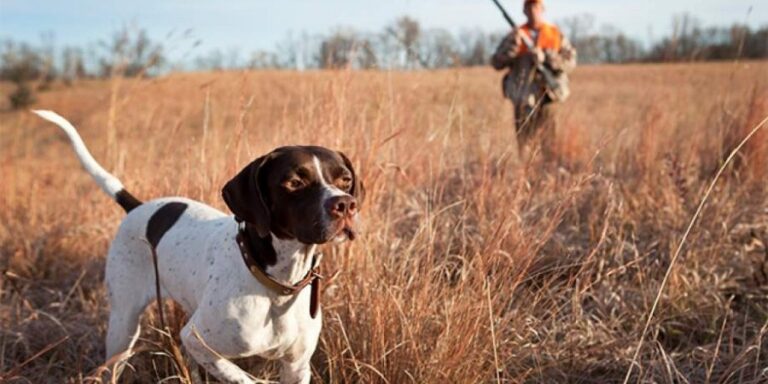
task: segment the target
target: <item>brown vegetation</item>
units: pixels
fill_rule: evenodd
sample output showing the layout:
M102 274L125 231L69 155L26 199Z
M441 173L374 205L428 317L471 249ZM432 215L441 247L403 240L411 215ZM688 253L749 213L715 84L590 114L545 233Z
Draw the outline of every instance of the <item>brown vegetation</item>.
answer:
M365 234L352 244L326 248L323 269L332 278L324 292L324 329L312 365L317 382L460 383L493 382L622 382L629 366L666 269L672 271L629 382L755 383L768 381L768 210L766 188L766 129L753 139L719 182L675 265L669 262L704 191L729 151L768 113L768 64L761 62L721 64L609 66L579 68L573 78L573 97L557 111L560 167L516 159L511 108L501 97L498 74L484 68L425 72L265 72L177 74L150 80L87 81L41 94L36 107L55 110L75 123L104 167L115 172L136 196L145 199L169 195L184 195L225 209L219 195L223 183L249 160L281 144L312 143L340 149L352 156L366 181ZM82 171L59 129L25 112L1 112L0 131L0 375L15 383L84 382L103 361L107 306L102 279L106 248L123 214ZM144 332L125 381L152 382L182 374L163 338L151 327L157 320L154 309L146 311ZM254 359L239 361L258 377L275 379L276 366Z

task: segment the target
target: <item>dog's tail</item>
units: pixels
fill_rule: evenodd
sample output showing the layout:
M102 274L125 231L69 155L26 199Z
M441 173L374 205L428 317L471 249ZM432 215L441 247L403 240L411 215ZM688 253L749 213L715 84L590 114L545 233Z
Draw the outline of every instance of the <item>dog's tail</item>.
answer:
M82 165L85 169L94 179L101 189L111 196L127 213L133 209L142 204L142 202L129 193L124 187L120 180L108 172L94 159L74 126L64 118L53 111L40 110L31 111L44 119L57 124L67 135Z

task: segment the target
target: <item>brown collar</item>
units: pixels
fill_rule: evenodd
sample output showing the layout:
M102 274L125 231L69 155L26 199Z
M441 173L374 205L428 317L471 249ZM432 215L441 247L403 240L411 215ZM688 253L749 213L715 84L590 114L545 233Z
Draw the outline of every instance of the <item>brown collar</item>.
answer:
M319 307L319 300L320 280L323 277L318 273L319 267L316 254L313 254L312 267L305 277L294 285L286 285L278 281L261 268L256 261L257 254L251 251L250 244L248 240L248 236L244 229L244 225L238 219L238 233L236 237L236 241L239 247L241 255L249 271L260 283L279 295L294 296L301 292L307 285L312 284L309 309L311 318L315 318Z

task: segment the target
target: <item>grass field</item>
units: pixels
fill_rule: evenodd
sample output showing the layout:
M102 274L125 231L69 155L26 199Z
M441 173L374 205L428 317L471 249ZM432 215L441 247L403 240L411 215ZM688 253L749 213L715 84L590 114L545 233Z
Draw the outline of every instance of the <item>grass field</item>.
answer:
M579 68L572 78L573 96L557 110L559 166L517 156L511 107L501 96L500 75L487 68L422 72L268 72L175 74L150 80L87 81L41 93L36 108L53 109L77 125L98 160L121 179L134 195L142 199L181 194L226 209L219 195L222 184L250 160L282 144L318 144L345 151L362 174L368 193L363 209L364 233L356 242L324 249L324 273L335 276L323 292L324 326L313 364L315 382L450 383L598 383L623 382L666 272L670 274L628 382L633 383L766 383L768 376L768 128L756 134L722 175L674 265L671 259L706 189L731 149L768 114L768 63L762 62L706 64L601 66ZM123 214L80 167L62 132L28 112L0 112L0 374L13 383L94 382L89 376L102 364L108 308L103 282L104 256ZM156 312L152 306L143 316L144 332L124 382L179 382L180 368L168 352L168 342L155 330ZM276 380L277 365L255 359L237 361L259 377ZM184 315L175 309L172 322L177 329Z

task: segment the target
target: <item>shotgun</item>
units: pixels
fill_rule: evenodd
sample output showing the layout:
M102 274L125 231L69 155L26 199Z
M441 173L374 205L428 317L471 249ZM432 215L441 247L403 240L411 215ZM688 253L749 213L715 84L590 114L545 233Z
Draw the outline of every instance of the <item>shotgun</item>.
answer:
M536 63L536 70L542 74L547 84L547 91L554 100L562 100L565 98L556 75L548 68L543 65L543 63ZM503 16L513 30L517 29L516 24L503 7L498 0L492 0L501 12ZM530 52L534 52L535 45L528 35L524 33L521 33L522 40Z

